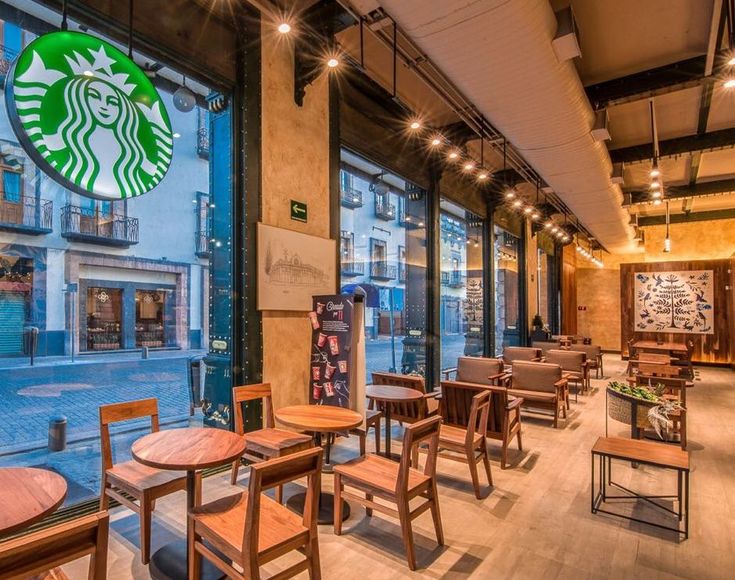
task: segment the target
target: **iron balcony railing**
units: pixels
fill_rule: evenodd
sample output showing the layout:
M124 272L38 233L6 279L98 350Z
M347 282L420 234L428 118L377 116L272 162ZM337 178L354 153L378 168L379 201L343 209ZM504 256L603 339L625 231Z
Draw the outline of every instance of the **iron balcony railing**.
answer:
M404 262L399 262L398 267L398 281L401 283L405 283L407 279L407 266Z
M390 221L396 219L396 209L395 205L381 200L382 199L376 196L375 209L375 214L377 218L382 219L386 221Z
M138 243L139 239L139 218L132 218L119 214L105 214L96 209L92 209L71 205L67 205L62 208L61 219L61 226L62 236L70 240L105 245L126 247Z
M358 208L363 206L363 195L361 191L352 187L348 187L341 190L341 205L344 207L353 209Z
M465 286L465 276L461 272L457 271L450 272L441 272L441 284L447 286L456 288L460 288Z
M365 266L364 262L348 261L346 260L341 262L341 275L348 277L352 277L363 276L365 272Z
M371 278L379 280L394 280L397 276L397 266L383 261L371 262L370 274Z
M52 232L53 201L23 196L16 201L4 199L0 201L0 230L19 232L34 235L46 234Z
M197 231L196 238L196 256L203 258L207 258L211 256L210 241L210 237L208 232L201 231Z

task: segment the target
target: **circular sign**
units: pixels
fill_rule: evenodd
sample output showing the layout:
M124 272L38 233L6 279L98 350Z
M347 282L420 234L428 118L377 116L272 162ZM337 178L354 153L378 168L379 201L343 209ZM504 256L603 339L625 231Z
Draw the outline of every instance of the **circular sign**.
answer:
M64 187L82 195L104 200L116 200L141 195L155 188L162 180L171 162L173 150L173 138L170 121L163 102L150 80L132 60L108 42L80 32L60 31L38 37L24 49L13 64L6 77L6 104L13 129L24 149L41 169Z

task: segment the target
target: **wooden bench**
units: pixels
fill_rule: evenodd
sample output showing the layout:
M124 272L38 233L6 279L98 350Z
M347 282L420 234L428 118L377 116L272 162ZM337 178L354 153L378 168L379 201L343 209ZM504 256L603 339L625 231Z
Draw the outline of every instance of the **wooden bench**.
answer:
M591 510L592 514L603 513L650 525L682 534L686 540L689 533L689 483L690 465L688 452L665 444L652 442L610 437L599 437L591 451L591 470L592 474L591 495ZM677 472L677 495L641 495L613 481L612 464L613 459L639 464L648 465ZM607 500L641 499L668 514L676 516L678 520L676 528L606 510L601 507ZM676 500L678 508L675 512L655 500ZM615 487L626 495L611 495L607 493L608 487ZM596 456L598 460L599 481L596 489L595 462ZM681 526L682 519L684 523L683 530Z

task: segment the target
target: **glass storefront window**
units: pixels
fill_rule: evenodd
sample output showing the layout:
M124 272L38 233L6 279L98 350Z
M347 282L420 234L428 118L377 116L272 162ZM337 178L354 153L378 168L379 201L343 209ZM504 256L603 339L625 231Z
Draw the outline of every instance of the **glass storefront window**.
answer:
M159 185L147 194L114 202L97 200L65 190L32 162L12 130L5 103L0 103L0 356L0 371L3 375L3 412L0 424L0 466L34 466L50 468L65 476L69 484L66 506L98 497L100 480L99 405L156 397L162 429L203 424L202 410L190 417L190 361L207 355L211 324L231 315L224 307L209 316L210 286L215 276L231 272L231 202L231 136L229 111L209 115L205 100L213 93L206 85L187 77L187 87L195 93L198 106L186 113L175 108L172 93L181 83L182 73L135 52L135 62L157 72L152 78L167 109L174 134L172 163ZM39 35L54 30L60 21L58 13L28 0L28 12L7 10L6 15L18 14L18 22L0 22L6 41L1 64L5 71L18 52ZM130 460L130 444L142 434L140 422L113 431L115 461ZM67 417L67 449L52 453L47 446L49 416L60 414ZM30 366L28 337L31 326L38 329L34 366ZM201 364L197 380L211 375ZM211 226L214 217L221 219L215 233ZM9 51L8 38L14 39L14 51ZM224 330L218 338L232 342ZM209 123L220 128L210 134ZM70 21L70 30L80 29Z
M496 225L494 229L495 275L495 300L496 314L495 327L495 356L501 356L504 346L520 346L519 323L519 256L520 238L501 228Z
M483 312L483 295L482 224L480 219L456 204L442 199L440 219L440 263L441 294L440 303L441 369L456 367L458 356L482 356L484 345Z
M537 256L537 295L538 313L546 327L550 324L549 310L549 255L543 249L539 248Z
M343 292L353 292L359 285L367 295L365 318L367 381L371 383L371 373L376 371L424 374L426 354L426 204L424 192L411 183L343 148L340 180L341 218L340 254L341 262L341 287Z
M87 290L86 313L86 350L92 351L111 350L117 350L122 348L122 290L110 288L91 287Z

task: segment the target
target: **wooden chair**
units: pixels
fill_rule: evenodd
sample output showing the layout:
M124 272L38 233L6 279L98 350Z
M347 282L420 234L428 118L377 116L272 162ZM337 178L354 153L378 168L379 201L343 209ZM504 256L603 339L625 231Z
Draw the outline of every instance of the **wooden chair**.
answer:
M545 357L548 351L554 349L560 349L561 345L560 341L533 341L530 347L540 350L542 357Z
M234 424L235 432L246 439L246 450L242 457L232 463L231 482L232 486L236 484L240 464L243 459L255 463L301 451L312 447L313 441L312 436L275 428L275 424L271 388L269 383L263 383L234 387L232 393L234 412ZM263 407L263 429L245 432L242 404L246 402L261 400ZM282 486L277 486L276 491L276 501L282 504Z
M549 350L545 358L545 362L558 365L560 366L567 381L575 385L575 402L577 402L578 394L580 387L584 392L589 385L589 371L586 358L586 353L578 351L566 350Z
M366 455L366 439L370 428L374 428L375 448L375 453L380 453L380 428L382 416L383 416L381 411L373 409L374 402L371 399L368 410L366 409L365 423L364 427L359 427L352 430L350 432L357 434L359 438L360 455Z
M72 520L0 543L0 580L29 578L88 555L90 556L88 580L105 580L107 576L107 561L109 518L107 511L102 511Z
M586 355L586 361L588 370L595 370L596 380L604 376L603 359L600 345L586 344L572 344L569 348L570 351L577 352L584 352ZM588 381L588 387L590 384L589 379Z
M567 380L562 377L562 371L559 365L546 363L522 361L517 361L513 366L512 374L505 380L509 390L509 394L521 397L523 401L522 406L526 408L550 408L553 412L553 427L558 427L558 419L561 414L566 419L566 400L568 395Z
M688 376L693 381L695 377L694 373L693 360L694 343L690 338L686 343L687 351L683 358L679 358L672 363L673 365L685 368Z
M141 400L99 406L102 467L100 510L107 511L110 497L139 514L140 524L140 541L141 559L144 564L148 564L150 557L151 529L151 521L156 499L186 488L186 477L184 472L161 470L145 466L134 460L113 464L113 459L109 426L114 423L146 417L150 417L152 433L159 431L159 420L157 399L152 398ZM198 474L197 483L197 498L201 498L200 477Z
M436 477L436 465L441 417L435 416L414 423L406 427L400 463L372 454L335 466L334 523L335 535L342 535L342 498L352 500L365 506L368 518L375 510L399 518L409 569L416 570L416 564L412 527L412 520L428 510L432 513L438 544L444 544L437 492ZM411 466L411 458L415 448L424 443L428 443L428 452L423 472ZM419 497L426 500L412 510L409 505L410 500ZM397 505L397 510L375 501L375 496ZM364 497L345 489L347 486L363 493Z
M489 486L493 485L492 477L485 437L487 429L491 392L486 388L478 392L472 396L469 407L469 412L463 425L456 423L462 419L459 417L467 406L466 401L467 391L460 383L448 382L442 382L442 398L440 402L440 414L443 420L440 427L439 442L439 457L462 462L468 464L473 485L477 499L481 498L477 466L481 461L484 466Z
M515 361L541 361L541 349L529 347L508 346L503 349L503 355L500 357L506 365L512 366Z
M391 419L402 423L414 423L437 413L439 404L437 398L438 392L427 393L423 377L419 376L379 372L372 372L372 383L376 385L384 385L397 386L417 390L423 394L423 398L413 402L397 403L391 403Z
M304 558L272 577L282 579L290 577L307 570L311 579L321 578L317 529L317 515L323 452L321 448L311 448L252 465L248 490L237 494L219 499L195 509L188 515L189 578L196 579L200 577L202 556L209 561L230 578L238 580L260 579L260 566L296 550L304 554ZM262 493L267 490L304 477L308 478L304 514L300 516ZM230 562L239 565L244 571L239 573ZM211 547L219 551L227 559L222 559Z

